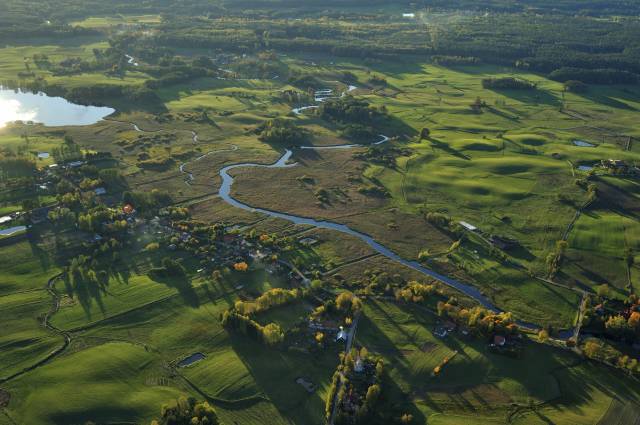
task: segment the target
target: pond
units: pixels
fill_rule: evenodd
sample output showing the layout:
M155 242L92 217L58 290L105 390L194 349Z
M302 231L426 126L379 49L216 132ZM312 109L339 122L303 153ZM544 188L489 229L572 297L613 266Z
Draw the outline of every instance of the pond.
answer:
M180 361L177 365L179 367L184 367L192 365L192 364L204 359L206 356L203 354L198 352L198 353L191 354L191 355Z
M16 226L10 228L4 229L0 229L0 236L10 236L16 233L17 233L27 230L26 226Z
M575 146L584 147L594 147L597 145L581 140L574 140L573 143Z
M0 87L0 128L11 122L20 121L41 123L47 126L78 126L94 124L116 111L112 108L106 107L85 106L72 103L61 97L51 97L41 93L36 94L28 92L10 90Z

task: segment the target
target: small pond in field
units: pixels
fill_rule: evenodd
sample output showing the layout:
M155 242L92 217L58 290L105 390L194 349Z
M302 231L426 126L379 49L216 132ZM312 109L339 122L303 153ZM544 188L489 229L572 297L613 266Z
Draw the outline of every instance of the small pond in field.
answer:
M584 147L594 147L597 145L581 140L574 140L573 143L575 146Z
M204 359L206 356L203 354L198 352L198 353L191 354L191 355L180 361L177 365L179 367L184 367L189 366L199 361Z
M72 103L63 98L47 96L43 93L33 93L24 91L7 89L0 87L0 129L8 123L18 121L39 123L49 126L81 126L94 124L116 111L112 108L80 105Z
M10 236L17 233L27 230L26 226L16 226L10 228L4 229L0 229L0 236Z

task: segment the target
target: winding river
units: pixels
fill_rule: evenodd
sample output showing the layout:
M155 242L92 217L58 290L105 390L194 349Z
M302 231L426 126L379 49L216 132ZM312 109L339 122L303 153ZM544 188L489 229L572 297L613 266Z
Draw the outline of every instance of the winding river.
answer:
M233 170L245 168L282 169L298 166L298 164L290 161L293 155L293 150L287 149L275 163L270 164L248 163L239 163L226 166L219 171L222 182L218 193L221 199L231 206L247 211L259 213L300 225L332 230L358 238L378 253L389 259L436 280L463 293L469 297L475 300L488 310L498 313L503 311L497 307L475 287L439 273L424 266L417 261L407 260L389 248L381 244L369 235L353 229L346 225L326 220L319 220L252 206L236 199L231 195L234 179L229 173ZM297 149L306 150L350 149L369 146L360 144L344 144L329 146L302 146ZM540 326L522 321L516 321L521 328L531 331L538 331ZM574 335L574 328L559 332L560 339L566 340ZM239 148L233 144L231 149L219 151L211 151L190 162L199 161L215 152L234 151ZM193 180L193 175L184 169L189 163L180 165L180 171L187 174L187 184ZM380 135L381 139L369 145L379 145L391 140L386 135ZM292 110L296 114L318 106L308 106ZM194 141L197 141L197 134L193 132ZM356 86L350 86L348 91L354 90ZM134 125L135 129L140 131L138 127Z
M423 266L416 261L408 261L395 252L374 240L371 236L353 229L345 225L329 221L313 219L251 206L235 199L230 193L235 179L228 173L234 169L249 168L264 168L269 169L294 167L298 164L289 162L293 154L293 150L287 149L277 162L269 165L253 163L242 163L230 165L223 168L219 172L222 182L219 192L219 196L230 205L248 211L261 213L272 217L282 219L297 224L333 230L356 237L364 242L377 252L388 258L442 282L462 292L478 301L486 308L496 312L500 311L476 288L440 274ZM305 146L300 149L342 149L360 147L365 145L347 145L325 146L321 147ZM373 144L380 144L389 140L387 136L382 136L382 140Z
M357 231L346 225L325 220L319 220L251 206L234 198L231 193L234 179L229 173L233 170L247 168L284 169L297 166L296 162L289 162L293 154L293 150L287 149L281 157L274 164L242 163L228 165L219 171L222 182L219 192L219 197L231 206L247 211L260 213L272 217L288 221L295 224L309 226L317 228L332 230L358 238L374 250L387 258L443 283L461 292L475 300L487 309L497 313L502 311L497 307L475 287L439 273L424 266L417 261L407 260L389 248L379 243L372 237L362 232ZM308 146L299 149L340 149L362 147L366 145L337 145L320 147ZM516 321L521 328L531 331L540 331L540 326L522 321ZM559 332L559 338L566 340L575 334L573 328ZM380 144L390 140L385 135L382 140L373 144Z

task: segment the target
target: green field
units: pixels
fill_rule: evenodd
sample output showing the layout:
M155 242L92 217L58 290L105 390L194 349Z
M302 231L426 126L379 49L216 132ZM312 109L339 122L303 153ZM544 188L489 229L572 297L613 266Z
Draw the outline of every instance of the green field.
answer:
M614 394L624 394L623 402L637 403L639 395L637 385L619 375L614 380L605 378L609 372L599 371L592 364L576 362L574 356L534 344L527 344L521 359L514 359L488 352L486 343L469 340L455 334L442 339L433 335L436 323L433 317L412 309L404 309L390 303L370 302L365 307L366 320L358 327L358 342L370 350L382 354L390 371L395 397L389 404L402 411L412 412L422 422L444 424L465 422L475 424L504 423L506 416L516 423L545 423L551 419L553 423L594 424L607 412L610 404L616 400ZM445 356L450 357L455 350L459 352L437 377L431 377L431 371Z
M161 416L162 406L184 396L211 403L223 425L324 425L326 403L345 345L334 340L339 328L357 318L354 345L384 360L383 390L370 424L638 424L640 409L636 344L640 327L631 329L640 285L640 131L637 124L640 102L638 53L636 7L608 4L585 9L569 0L522 5L518 2L441 2L428 8L395 0L372 6L357 0L338 5L308 0L295 5L282 1L99 2L91 0L70 7L69 2L9 0L0 6L0 86L32 87L67 96L77 103L112 106L118 111L93 125L57 127L11 123L0 127L0 216L23 210L20 225L38 205L52 206L52 214L16 237L0 237L0 425L147 424ZM481 297L457 291L375 249L358 235L303 225L224 202L220 169L233 164L252 164L232 171L232 197L255 208L346 225L408 260L471 286L500 310L527 324L520 357L501 355L489 348L490 337L456 331L442 339L434 334L443 321L433 310L455 305L471 311ZM604 364L588 358L582 339L574 346L566 335L583 315L582 299L624 319L628 331L615 342L626 356ZM247 316L237 328L225 322L232 312L274 288L299 289L292 301ZM573 62L585 64L575 77L606 76L617 83L591 83L582 91L572 91L550 72ZM50 153L73 140L87 164L67 167L57 158L37 159L38 152ZM486 79L516 78L533 84L525 89L493 89ZM349 290L365 305L360 313L337 305L336 295ZM419 282L428 295L400 303L412 282ZM616 338L603 318L600 328L590 321L592 337ZM278 324L282 340L270 346L263 328ZM274 164L288 148L293 152L287 168L252 166ZM624 161L626 174L599 166L608 159ZM494 235L513 240L516 247L498 249ZM318 102L316 91L329 89L335 101ZM287 262L295 265L307 278L299 282ZM604 283L612 288L611 295L596 295ZM72 223L53 223L58 212ZM296 381L301 378L314 386L310 392ZM95 187L106 186L108 194L97 196ZM432 370L451 358L437 376ZM383 133L390 141L374 146ZM461 220L478 228L464 231Z

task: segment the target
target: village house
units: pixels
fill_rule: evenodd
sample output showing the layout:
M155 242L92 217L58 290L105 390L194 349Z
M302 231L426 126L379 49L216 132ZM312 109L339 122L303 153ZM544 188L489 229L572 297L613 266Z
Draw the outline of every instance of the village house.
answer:
M460 221L459 223L462 227L471 232L474 232L479 229L475 226L465 221Z
M493 343L492 345L497 347L501 347L505 346L506 342L506 338L503 336L499 335L495 335L493 339Z
M346 342L348 338L348 334L347 333L341 325L339 332L337 334L336 338L336 342Z

